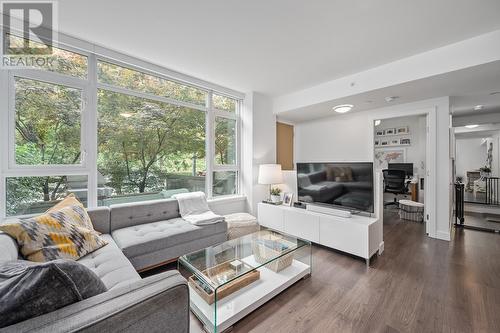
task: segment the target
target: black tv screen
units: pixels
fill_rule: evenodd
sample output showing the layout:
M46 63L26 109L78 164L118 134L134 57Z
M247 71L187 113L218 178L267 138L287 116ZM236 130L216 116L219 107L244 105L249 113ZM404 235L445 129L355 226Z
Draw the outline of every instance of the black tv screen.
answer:
M341 162L337 163L297 163L297 172L298 200L301 202L336 206L346 209L374 213L373 163L369 162Z

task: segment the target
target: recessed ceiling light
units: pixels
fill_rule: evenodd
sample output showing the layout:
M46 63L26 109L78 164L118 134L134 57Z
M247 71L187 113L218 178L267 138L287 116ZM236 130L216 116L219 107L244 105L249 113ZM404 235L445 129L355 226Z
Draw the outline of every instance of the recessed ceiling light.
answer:
M484 107L484 105L476 105L475 107L474 105L474 110L478 111L483 109Z
M387 96L389 97L385 97L385 101L389 103L389 102L393 102L395 100L399 98L399 96Z
M133 116L132 115L131 113L120 113L120 117L121 116L125 118L129 118Z
M469 124L471 125L467 125L464 127L471 129L478 127L480 125L474 124Z
M379 126L381 124L381 120L375 120L374 124L376 125L374 126Z
M334 107L333 106L333 111L340 113L345 113L350 111L354 106L350 104L346 104L342 105L338 105Z

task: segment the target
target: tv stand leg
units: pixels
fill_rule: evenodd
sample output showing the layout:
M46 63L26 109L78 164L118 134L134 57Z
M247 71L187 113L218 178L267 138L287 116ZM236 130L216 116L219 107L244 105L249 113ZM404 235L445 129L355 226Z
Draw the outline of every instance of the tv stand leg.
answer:
M370 264L370 259L368 258L369 259L365 259L366 264L366 268L369 268Z

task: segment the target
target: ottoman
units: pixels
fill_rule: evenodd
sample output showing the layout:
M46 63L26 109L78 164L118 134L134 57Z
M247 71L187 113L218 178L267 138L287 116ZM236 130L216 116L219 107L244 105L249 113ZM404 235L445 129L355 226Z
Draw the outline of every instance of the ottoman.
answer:
M423 222L424 212L424 204L417 202L409 200L399 200L399 218L419 222Z
M260 229L257 219L254 216L247 213L235 213L233 214L229 214L224 216L227 224L227 235L229 240L233 239L252 233L259 231Z

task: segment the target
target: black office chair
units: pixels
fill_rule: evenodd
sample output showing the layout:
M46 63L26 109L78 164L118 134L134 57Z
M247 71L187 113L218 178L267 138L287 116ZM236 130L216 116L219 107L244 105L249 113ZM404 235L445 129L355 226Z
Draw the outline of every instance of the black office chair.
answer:
M406 174L405 170L389 169L382 170L384 179L384 193L390 193L395 194L394 201L384 202L384 207L391 205L395 205L399 208L399 204L397 198L397 194L408 194L408 187L409 181L406 181Z

